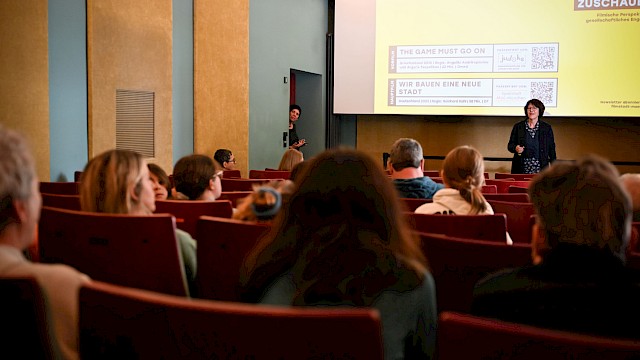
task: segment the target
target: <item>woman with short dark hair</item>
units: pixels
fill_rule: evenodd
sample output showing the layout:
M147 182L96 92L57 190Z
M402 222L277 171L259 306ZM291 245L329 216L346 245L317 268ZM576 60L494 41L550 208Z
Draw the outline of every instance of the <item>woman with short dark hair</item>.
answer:
M550 124L541 120L544 114L545 108L544 104L538 99L530 99L524 107L526 119L515 124L511 133L508 145L508 151L515 154L513 155L511 173L516 174L532 174L537 173L556 160L556 149L553 131Z

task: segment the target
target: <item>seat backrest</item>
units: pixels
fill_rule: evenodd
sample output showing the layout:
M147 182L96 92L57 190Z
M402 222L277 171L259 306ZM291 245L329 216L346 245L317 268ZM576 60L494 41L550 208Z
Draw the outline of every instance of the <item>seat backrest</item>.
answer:
M529 203L530 201L528 194L518 193L494 193L496 194L488 193L482 193L486 200L497 200L513 202L520 202Z
M530 219L533 214L534 216L534 208L532 203L527 203L492 200L487 200L496 214L501 213L506 215L507 221L507 229L511 237L514 242L525 243L530 244L532 235Z
M130 359L297 359L328 358L361 359L383 359L383 353L379 312L373 308L324 308L280 307L182 298L102 283L94 282L80 288L80 312L79 317L81 358L90 359Z
M240 170L224 170L222 174L222 178L241 178L241 174Z
M41 193L57 194L70 195L79 195L79 182L39 182L39 189Z
M484 194L488 194L486 193L493 194L497 193L497 186L495 185L483 185L481 189L481 192Z
M436 234L420 233L421 246L435 280L438 309L440 311L459 311L466 312L470 311L474 285L478 280L495 271L511 267L524 266L531 263L531 246L527 244L510 244L452 237Z
M44 206L60 208L72 210L81 210L80 198L79 195L66 195L56 194L42 193L42 205Z
M83 172L84 171L75 171L74 174L74 181L76 182L80 182Z
M536 175L534 174L518 174L504 173L496 172L494 178L497 179L506 179L523 180L528 181L526 180L530 180Z
M512 185L508 187L508 193L523 193L528 194L528 188L524 187L516 186Z
M207 201L203 200L156 200L156 214L165 213L173 215L176 219L176 223L178 228L187 232L196 240L196 229L198 218L202 215L231 218L233 211L232 203L228 200Z
M440 170L423 170L423 172L424 176L433 177L441 177ZM483 175L485 179L487 179L489 178L489 174L488 172L484 172Z
M95 213L43 207L38 230L40 257L42 262L67 264L88 275L93 279L182 296L188 295L183 265L175 233L175 218L168 214L141 216Z
M231 191L253 191L253 185L261 185L265 183L269 182L269 179L236 179L222 178L221 181L222 191L226 192Z
M291 173L291 171L269 170L249 170L249 179L280 179L289 180Z
M245 198L254 192L252 191L223 191L218 199L219 200L227 200L231 201L232 205L234 208L238 206L239 201Z
M453 312L443 312L439 315L437 345L438 359L443 360L472 359L537 359L554 360L579 359L583 360L608 359L614 360L623 359L637 359L640 352L640 342L579 334L571 332L546 329L525 325Z
M514 186L528 188L530 181L524 180L511 180L491 179L485 179L485 183L488 185L497 185L497 193L509 193L509 186Z
M627 254L626 261L626 263L627 267L638 270L640 271L640 252L634 251L632 251Z
M25 359L54 359L59 350L54 347L54 342L51 338L48 326L46 302L40 287L34 278L0 278L0 317L2 324L0 328L0 347L4 355L13 354Z
M409 224L417 231L471 239L489 240L499 242L506 242L507 222L506 218L503 214L487 215L444 215L407 213L406 214L409 218Z
M426 199L406 198L401 198L401 201L405 204L406 208L407 211L411 211L412 212L420 206L426 203L430 203L434 201L431 199Z
M258 239L270 229L270 224L243 221L239 220L204 216L199 219L197 237L198 241L196 282L198 291L197 297L210 299L230 301L240 301L240 293L239 289L241 268L246 257L256 244Z

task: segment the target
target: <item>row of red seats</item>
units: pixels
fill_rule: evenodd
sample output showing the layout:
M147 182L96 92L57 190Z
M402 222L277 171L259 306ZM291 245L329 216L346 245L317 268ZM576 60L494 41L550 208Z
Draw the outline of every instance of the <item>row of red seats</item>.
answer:
M531 247L525 243L508 246L503 243L455 238L447 236L421 233L422 247L428 259L431 270L436 282L439 308L442 311L468 311L473 287L476 281L488 273L505 267L522 266L530 262ZM268 225L241 222L229 219L203 218L199 222L202 239L206 238L203 233L216 234L208 239L199 241L198 263L208 265L198 269L199 279L210 285L213 298L224 300L237 300L237 281L242 261L259 236L268 230ZM478 319L461 314L462 330L455 327L451 330L448 325L440 325L438 344L440 356L451 351L448 347L450 331L456 336L469 333L474 334L483 327L469 330L469 321L477 327L477 320L497 329L492 329L499 332L503 323L492 320ZM542 334L550 332L510 323L507 329L523 329L530 336L532 331ZM483 344L483 349L505 347L506 351L512 349L499 340ZM113 264L132 271L138 271L120 260L113 259ZM584 335L557 332L564 338L582 337ZM107 327L107 331L127 332L127 330L116 330ZM128 247L119 253L126 253L132 250ZM208 271L211 278L205 280ZM615 345L620 340L611 340ZM135 336L135 332L126 336ZM453 355L463 350L458 349ZM74 249L74 245L66 244ZM99 302L104 305L104 299ZM99 310L104 314L104 308ZM131 315L131 309L126 312ZM457 358L452 355L448 358Z
M203 359L226 357L272 359L296 359L317 357L321 354L339 355L355 359L382 359L381 323L378 311L374 309L277 308L226 302L192 300L93 281L79 290L79 332L80 354L82 358L175 358ZM453 312L440 312L438 323L437 358L443 360L499 358L520 359L633 359L640 353L640 345L637 341L623 340L545 329ZM41 329L46 327L43 297L34 279L0 279L0 291L3 295L0 310L4 324L0 338L0 345L5 349L21 349L20 355L29 358L51 358L50 340ZM273 332L275 323L278 330Z

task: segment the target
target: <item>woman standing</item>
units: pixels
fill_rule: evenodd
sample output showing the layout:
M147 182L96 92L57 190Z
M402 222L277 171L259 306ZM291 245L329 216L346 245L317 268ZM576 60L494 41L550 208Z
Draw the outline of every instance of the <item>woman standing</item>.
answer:
M526 119L515 124L512 130L508 145L508 151L514 153L512 164L511 173L516 174L529 174L538 173L552 162L556 160L556 152L554 136L551 125L541 120L543 116L545 108L544 104L538 99L530 99L524 107Z

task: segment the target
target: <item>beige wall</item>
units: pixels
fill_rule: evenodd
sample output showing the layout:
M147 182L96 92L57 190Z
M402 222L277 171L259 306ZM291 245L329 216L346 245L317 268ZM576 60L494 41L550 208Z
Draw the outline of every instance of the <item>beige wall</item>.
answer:
M155 93L154 158L149 160L158 164L170 172L173 164L172 149L172 0L89 0L87 4L87 21L89 104L89 158L107 150L115 148L116 144L115 97L116 89L150 91Z
M473 145L486 157L509 157L513 156L506 149L513 124L522 119L513 117L438 117L408 116L359 116L357 130L357 147L382 161L382 153L389 151L392 144L398 137L413 137L422 144L425 155L445 156L451 148L461 145ZM596 153L614 161L640 162L640 118L618 119L550 118L546 119L553 127L556 143L558 159L574 159L586 153ZM510 162L486 162L485 167L487 172L510 172ZM442 161L428 160L425 165L425 169L439 169ZM617 166L621 172L640 172L640 166Z
M238 169L242 171L244 177L248 177L249 97L249 0L194 0L194 146L195 152L212 156L217 148L232 149L238 164Z
M0 123L10 128L18 130L28 138L35 158L39 178L43 181L48 181L50 177L49 144L49 101L47 1L1 0L0 5L0 76L2 83L0 90Z

